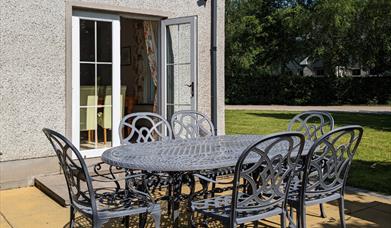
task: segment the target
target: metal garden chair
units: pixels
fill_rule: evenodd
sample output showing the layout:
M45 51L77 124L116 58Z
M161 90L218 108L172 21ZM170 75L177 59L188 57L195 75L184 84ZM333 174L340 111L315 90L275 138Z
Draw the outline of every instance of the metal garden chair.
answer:
M126 115L120 122L119 128L120 144L126 144L141 143L159 141L172 140L172 130L170 125L168 121L161 116L155 113L147 112L137 112ZM172 192L172 184L169 183L169 178L168 174L156 172L144 171L147 176L146 180L148 189L149 188L153 193L156 188L167 187L168 189L168 196L171 196ZM134 171L126 171L129 173L134 173ZM172 205L168 204L169 208Z
M316 111L307 111L299 114L292 118L288 126L288 131L297 131L302 132L305 136L307 140L313 141L334 129L334 120L330 113L326 112ZM319 204L321 217L326 218L326 214L324 209L323 204Z
M328 132L334 129L334 120L332 116L328 112L312 111L307 111L299 114L292 118L288 126L288 131L297 131L302 132L305 136L307 140L311 140L313 141L319 138Z
M336 200L339 200L339 209L341 222L341 226L345 228L344 211L344 190L350 166L362 137L363 131L362 127L358 126L349 126L336 129L326 134L317 140L310 149L303 167L303 173L301 178L295 177L291 185L290 194L288 200L289 205L297 210L297 222L300 227L306 227L306 207L312 205L320 204Z
M199 112L191 110L184 110L182 111L178 111L173 114L171 118L171 125L173 132L174 138L177 139L179 138L184 139L197 138L202 137L215 136L216 134L215 128L213 124L207 116Z
M148 142L159 141L172 140L172 130L170 125L168 121L161 116L155 113L145 112L139 112L126 115L120 122L119 129L120 143L123 144L143 143ZM167 185L167 175L160 173L154 173L154 175L149 175L148 180L148 186L153 188Z
M92 220L92 227L100 227L110 219L115 218L123 217L125 222L125 226L129 227L129 216L140 214L151 213L156 227L160 227L160 205L155 203L149 194L134 189L131 184L134 180L142 178L141 174L126 177L121 179L117 179L112 176L107 176L91 177L82 156L72 143L59 133L44 127L43 131L53 147L58 158L65 177L69 194L70 204L70 227L74 227L75 223L75 213L79 212L85 216ZM94 185L99 185L98 182L103 182L106 187L94 188ZM122 182L127 185L123 188L118 185ZM71 159L73 153L77 159Z
M145 112L139 112L137 113L132 113L125 116L121 121L119 127L119 132L120 140L121 144L127 144L148 142L160 140L172 140L172 130L170 124L161 116L155 113Z
M230 185L233 185L233 190L231 195L224 195L197 201L193 201L191 205L192 210L202 214L207 217L211 217L221 221L225 227L233 227L249 222L254 222L271 216L280 215L281 221L281 227L285 227L286 217L286 201L288 194L289 186L304 146L304 137L301 133L293 132L288 132L271 135L248 147L239 158L235 168L234 178Z
M213 124L209 118L205 114L192 110L182 110L174 113L171 118L171 125L173 133L175 139L193 139L197 138L204 137L216 136L216 130ZM200 175L202 175L206 178L211 178L215 180L219 176L225 176L233 173L234 172L233 168L226 168L222 169L205 171L200 172ZM209 182L199 179L203 187L200 194L204 193L206 199L208 191ZM213 197L216 190L216 184L212 182L212 188L211 193ZM219 192L222 192L221 188ZM192 176L188 178L193 178Z

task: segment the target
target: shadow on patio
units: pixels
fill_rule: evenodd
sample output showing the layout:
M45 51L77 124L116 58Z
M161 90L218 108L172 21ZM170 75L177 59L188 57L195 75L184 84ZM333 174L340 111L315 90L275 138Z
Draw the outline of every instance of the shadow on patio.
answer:
M69 227L69 209L60 206L36 188L32 187L1 191L0 194L2 221L0 223L1 227L33 227ZM346 209L345 213L346 221L348 227L388 227L391 222L391 201L390 197L381 197L370 194L360 192L346 193L345 201ZM308 208L307 221L308 227L339 227L339 217L337 203L325 204L327 218L321 218L319 214L319 207L315 206ZM275 217L258 223L258 227L279 227L279 217ZM171 227L170 220L166 212L166 205L164 201L162 204L163 212L161 227ZM187 220L186 206L182 203L180 219L180 227L188 227ZM90 227L90 222L85 217L77 216L77 227ZM104 227L123 227L121 220L113 220ZM138 227L138 215L131 218L131 227ZM219 223L210 220L209 227L222 227ZM202 225L203 217L196 217L197 227ZM153 227L152 220L148 215L146 227ZM254 224L249 224L245 227L254 227Z

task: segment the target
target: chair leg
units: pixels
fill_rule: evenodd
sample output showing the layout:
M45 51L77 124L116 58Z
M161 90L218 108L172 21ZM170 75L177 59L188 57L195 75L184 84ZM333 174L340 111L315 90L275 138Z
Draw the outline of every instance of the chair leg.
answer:
M171 202L172 192L172 184L168 184L168 197L169 201L168 199L167 209L167 213L170 217L172 211L171 210L172 206Z
M212 189L211 197L214 197L215 195L215 193L216 183L212 183L211 189L212 187L211 191Z
M105 128L103 128L104 144L105 146L107 142L107 129Z
M139 214L139 228L144 228L146 224L146 218L147 220L146 213L142 213L144 214Z
M281 228L286 228L286 213L285 209L284 209L280 216L280 222Z
M196 226L195 227L194 217L194 213L196 213L192 210L190 210L190 214L189 218L190 216L188 223L188 227L195 228Z
M70 220L69 225L70 223L70 228L73 228L75 225L75 211L73 207L71 205L70 207Z
M300 219L301 217L300 222L300 227L302 228L306 228L306 207L304 206L301 208Z
M301 211L300 207L297 207L296 210L296 227L300 228L301 226Z
M289 222L289 226L291 226L291 219L293 222L293 208L290 204L289 209L289 215L290 219Z
M160 225L161 215L160 211L155 211L157 212L152 212L151 215L155 223L155 228L160 228Z
M125 216L124 219L124 227L128 228L129 226L129 224L130 216Z
M339 207L340 219L341 227L344 228L346 227L344 213L344 199L342 196L339 200Z
M103 222L98 220L94 220L94 218L92 222L92 227L95 228L101 228L103 224Z
M324 209L324 205L322 204L320 204L320 214L322 218L326 218L327 216Z

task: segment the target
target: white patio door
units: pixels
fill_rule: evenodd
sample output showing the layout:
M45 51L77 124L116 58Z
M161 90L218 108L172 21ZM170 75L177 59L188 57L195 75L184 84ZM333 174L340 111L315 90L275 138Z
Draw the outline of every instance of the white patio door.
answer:
M115 15L78 11L74 11L72 18L72 141L85 157L90 157L99 156L104 150L113 146L119 145L119 137L117 131L120 120L120 26L119 17Z
M176 18L163 20L161 24L161 56L162 76L161 80L162 108L162 115L168 119L170 119L173 113L180 110L197 110L197 16L192 16L190 17Z

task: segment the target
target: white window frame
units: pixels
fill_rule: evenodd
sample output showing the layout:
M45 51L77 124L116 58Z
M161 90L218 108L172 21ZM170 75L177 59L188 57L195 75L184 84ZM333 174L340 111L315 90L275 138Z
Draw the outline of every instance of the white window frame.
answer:
M119 135L117 129L118 129L121 117L120 108L120 87L121 89L120 74L120 17L116 15L82 11L73 11L72 20L72 142L84 157L96 157L101 155L108 148L84 150L85 151L80 151L80 19L87 20L111 22L112 24L112 91L112 147L120 145Z
M191 75L194 88L194 95L192 98L192 109L197 110L198 84L198 65L197 56L198 50L197 46L198 42L197 23L197 16L186 16L188 17L183 17L166 19L161 21L161 43L160 47L161 53L161 69L160 92L161 100L160 98L161 106L161 115L167 120L167 67L166 50L167 46L166 35L166 30L167 26L172 25L186 24L190 24L191 28L191 43L190 48L191 56L190 60L191 68Z

